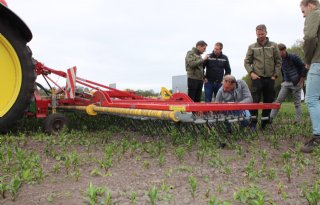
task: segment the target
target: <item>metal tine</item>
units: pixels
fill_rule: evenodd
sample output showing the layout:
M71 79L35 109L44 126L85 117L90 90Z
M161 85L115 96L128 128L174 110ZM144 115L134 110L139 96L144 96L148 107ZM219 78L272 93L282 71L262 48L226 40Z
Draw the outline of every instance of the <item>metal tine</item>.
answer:
M208 138L211 134L211 131L208 126L208 120L206 120L206 123L202 125L201 126L201 127L198 125L200 129L200 136L204 138Z
M222 142L220 135L215 126L217 122L217 119L212 119L209 123L209 119L206 124L208 129L209 129L209 137L213 135L214 135L216 140L217 140L219 145L222 147L224 146L225 142Z
M173 130L174 124L174 122L170 121L165 121L161 120L161 124L164 126L165 130L169 133Z
M184 129L183 131L185 124L189 124L190 123L185 123L177 122L176 124L175 122L175 128L179 131L177 132L181 135L179 136L182 137L184 136Z
M149 130L150 134L150 135L154 137L159 136L159 132L158 134L157 131L156 125L153 120L154 119L149 119L151 118L147 119L146 119L144 123L145 123L145 126L147 126Z
M241 139L242 137L242 136L240 128L239 120L236 118L232 119L229 119L228 122L229 123L231 127L231 132L232 130L231 134L236 138L234 139Z
M137 119L133 120L135 121L137 126L139 130L143 135L147 135L148 133L147 127L144 125L143 121L141 121Z
M256 129L250 127L250 123L249 125L246 129L247 133L251 136L247 136L251 139L253 139L259 136L259 135ZM247 118L250 120L251 122L251 116Z
M250 129L252 134L254 135L252 135L254 139L254 137L259 137L259 134L257 128L253 129L252 128ZM257 120L257 116L252 116L250 117L251 121L253 120ZM258 122L257 124L260 126Z
M261 117L261 124L262 122L263 121L268 121L269 119L269 117ZM263 131L267 131L264 129L262 129L262 126L259 122L259 125L261 129L262 134L264 135L266 133ZM274 130L273 132L275 133ZM267 129L267 126L266 127Z
M145 135L148 135L150 133L149 130L148 126L145 126L145 125L144 121L138 120L136 120L138 124L140 127L141 132Z
M194 137L197 137L199 134L199 129L197 125L198 124L193 123L192 122L190 127L186 127L188 128L192 128L191 129L192 132Z
M232 143L231 138L228 136L226 126L225 127L226 118L225 114L227 114L223 111L219 111L221 112L216 112L216 122L214 123L213 124L215 128L215 130L216 130L219 137L220 138L224 138L222 139L229 141L227 142Z
M158 136L162 136L165 135L165 128L162 126L158 126L163 124L160 122L165 120L161 120L155 119L153 120L151 120L155 128L155 130Z
M125 127L132 131L139 131L146 135L157 136L164 136L176 129L181 137L185 136L186 133L191 134L196 137L200 136L206 138L214 136L218 143L222 144L222 143L227 141L231 143L234 140L247 138L250 134L250 137L259 136L258 132L249 128L245 121L255 119L255 116L247 117L245 115L245 111L209 111L204 113L202 112L193 113L194 117L194 121L182 123L184 122L177 123L148 117L137 117L126 115L106 115L107 119L106 122L110 121L110 124L116 124L121 127ZM265 120L269 120L269 118L263 118L256 124L261 128L261 121ZM276 132L271 123L270 129L276 136Z
M196 124L205 124L206 122L206 120L204 118L204 113L202 112L195 112L194 114L193 112L194 122Z
M241 139L243 135L241 130L240 127L241 126L239 120L239 116L243 115L242 114L241 111L228 111L227 114L228 115L227 120L228 118L226 126L227 125L229 130L227 131L229 132L233 135L235 139ZM229 127L230 125L230 129Z
M261 117L259 122L259 119L257 123L259 126L262 134L264 135L264 130L262 128L262 118L263 118L265 117Z
M248 125L245 125L245 118L244 120L245 111L238 111L240 112L239 116L236 117L238 123L237 124L237 129L236 129L239 135L240 140L241 139L245 139L246 137L245 127Z
M196 134L197 135L193 135L196 137L201 136L201 129L202 131L201 127L205 124L201 122L200 124L194 123L192 125L194 130Z
M193 130L193 126L192 124L194 123L182 123L179 128L180 128L181 137L183 137L189 132L194 134L192 135L196 135L194 129Z
M233 139L227 131L227 126L226 128L225 122L217 122L217 127L218 127L220 132L219 132L221 136L225 139L231 144L233 140Z
M197 134L194 132L193 125L193 121L190 122L186 122L182 123L182 122L175 123L176 127L177 128L179 132L181 137L184 137L185 136L185 132L189 133L188 132L195 134L193 135ZM197 117L193 114L194 119Z
M274 127L273 128L273 124L270 124L270 127L274 135L277 136L277 133Z
M219 138L218 133L215 127L219 113L220 112L214 111L208 111L210 112L206 112L205 115L206 122L202 132L204 137L207 138L213 135L214 134L217 139L218 140L220 144L222 144L221 140Z
M268 123L270 125L266 127L270 127L270 128L274 135L278 135L277 134L274 128L272 123ZM264 121L269 121L270 122L270 117L261 117L261 121L266 120ZM263 133L263 128L262 131Z
M117 125L120 125L120 127L124 127L126 131L134 131L132 125L131 120L129 118L119 117L120 119L117 120ZM124 125L126 126L123 126Z
M233 139L235 137L233 132L232 131L232 123L234 122L232 118L233 118L233 114L232 111L224 111L225 113L225 120L223 124L224 124L224 128L226 135L226 137L229 137L231 135Z
M141 127L140 129L141 123L136 122L138 121L136 118L132 117L128 117L129 121L130 120L132 128L136 131L141 132Z
M181 133L182 135L180 136L184 137L185 135L185 133L192 133L192 136L196 136L197 134L196 129L195 131L193 122L188 122L190 123L183 123L181 126Z
M165 136L167 134L166 131L166 125L165 127L166 121L164 120L156 120L155 124L157 125L156 128L159 133L160 136Z
M151 136L156 136L158 135L157 131L157 127L155 123L154 124L154 119L150 118L145 118L147 119L142 119L144 122L146 127L147 126L149 130Z
M135 131L139 131L139 130L138 126L134 125L137 124L135 122L137 121L131 118L127 118L129 122L129 126L130 125L132 130Z
M250 116L247 117L246 115L246 111L241 109L240 114L238 117L240 134L242 135L242 139L246 139L248 137L247 134L248 134L247 131L249 129L250 130L249 133L251 136L251 131L249 128L250 122Z
M142 124L138 122L138 120L131 117L127 119L130 119L131 124L134 130L139 132L142 133L141 125Z
M206 123L208 131L209 136L213 136L213 134L216 140L219 145L219 146L223 147L226 145L226 141L224 137L220 134L222 133L225 134L225 131L224 133L219 125L218 119L220 118L222 119L221 121L225 120L224 119L224 115L219 111L211 111L207 113L207 123ZM206 136L208 136L207 134Z
M121 126L121 122L122 123L119 116L112 115L108 115L110 116L109 119L111 122L109 125L115 125L119 124L118 122L120 121L120 124Z
M156 126L157 127L153 120L150 118L145 118L147 119L142 119L143 122L144 120L145 125L148 129L150 134L148 135L155 136L153 137L158 136L157 130Z
M192 122L186 122L182 123L182 122L175 123L175 126L178 131L178 132L182 138L183 137L185 136L185 133L192 133L193 136L196 136L197 134L197 133L194 127L194 121ZM197 115L193 114L195 120L196 117L196 116Z

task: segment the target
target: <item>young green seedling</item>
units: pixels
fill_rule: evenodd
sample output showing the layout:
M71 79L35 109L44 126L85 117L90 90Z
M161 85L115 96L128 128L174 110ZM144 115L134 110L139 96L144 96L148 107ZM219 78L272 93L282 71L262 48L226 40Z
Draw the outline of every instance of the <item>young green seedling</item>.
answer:
M284 165L283 170L285 173L287 177L288 181L288 183L291 183L291 177L292 169L290 165L289 164L285 164L287 165Z
M192 176L189 176L189 181L188 179L191 188L191 192L192 198L195 198L195 194L197 187L197 183L196 179Z
M165 162L165 158L163 154L164 153L160 153L158 160L159 166L162 167L163 166Z
M105 196L105 205L111 205L112 203L112 198L111 194L107 189Z
M152 205L156 205L156 204L158 200L158 190L154 185L150 190L149 188L148 195L148 196Z
M181 146L179 146L175 151L175 153L180 163L182 162L185 152L185 149Z
M318 184L317 182L310 188L312 189L307 190L303 190L303 195L306 199L307 200L309 205L318 205L318 204L320 201L320 189Z
M20 190L21 184L21 179L16 175L11 179L8 189L12 197L12 199L14 202L17 196L19 188Z
M136 192L132 191L131 194L130 198L131 202L132 205L136 205L136 200L137 196Z
M0 177L0 196L1 194L2 198L5 198L5 194L7 190L7 184L5 184L4 179L4 177Z

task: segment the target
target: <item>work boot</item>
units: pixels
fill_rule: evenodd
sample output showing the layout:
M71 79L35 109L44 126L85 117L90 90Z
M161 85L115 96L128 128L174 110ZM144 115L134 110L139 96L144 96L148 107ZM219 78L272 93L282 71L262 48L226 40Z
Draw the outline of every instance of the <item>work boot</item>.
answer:
M264 130L265 130L265 129L268 123L269 125L270 121L270 118L268 117L262 117L261 120L261 129Z
M249 123L249 128L252 132L256 132L257 128L256 130L256 122L251 121L250 125Z
M262 121L261 124L261 129L264 130L265 130L267 123L264 121Z
M320 136L315 137L315 135L313 138L306 143L305 144L302 148L301 146L301 152L306 153L312 153L314 149L315 148L320 145Z
M271 125L273 122L273 118L271 117L270 116L269 124Z

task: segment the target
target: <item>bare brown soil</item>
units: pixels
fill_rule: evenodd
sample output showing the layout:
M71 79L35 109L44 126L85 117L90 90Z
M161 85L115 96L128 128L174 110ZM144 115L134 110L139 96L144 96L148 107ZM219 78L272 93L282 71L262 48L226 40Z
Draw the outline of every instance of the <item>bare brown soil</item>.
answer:
M293 155L297 154L298 145L306 139L299 136L288 139L280 139L275 149L270 141L260 134L259 138L246 141L240 140L236 143L240 145L236 148L232 147L218 148L215 156L205 156L202 163L198 156L197 158L200 145L199 140L195 142L191 149L185 153L181 162L174 151L178 148L170 143L169 137L164 137L166 144L164 155L165 163L160 167L159 156L152 156L141 148L133 152L127 151L121 156L114 155L112 167L106 172L96 163L94 159L102 159L106 144L101 139L93 138L97 142L89 147L75 143L68 146L68 152L76 151L81 158L79 169L81 175L78 180L71 173L67 174L63 164L59 173L54 173L53 166L60 161L45 153L46 143L30 135L27 144L21 145L24 149L37 152L42 158L42 163L45 175L44 180L38 183L30 184L23 183L22 187L19 191L17 199L13 202L8 192L5 199L0 199L0 204L7 205L40 205L51 204L58 205L63 204L70 205L87 204L86 193L90 183L96 186L105 187L112 195L112 204L133 204L132 193L136 193L136 204L151 204L147 193L154 185L158 190L158 199L157 204L175 204L179 205L194 204L207 204L212 195L224 201L228 200L232 204L241 204L234 200L234 194L242 187L247 187L251 184L258 185L275 204L288 205L296 205L307 204L306 199L301 196L302 184L311 185L318 177L312 155L303 155L312 163L300 169L294 160L292 163L292 174L290 183L283 169L283 164L282 154L287 151ZM129 141L135 138L138 142L151 144L156 142L160 139L138 135L130 136ZM250 160L255 161L254 168L259 174L255 177L248 177L246 169ZM191 175L196 179L197 185L194 199L191 194L191 187L188 180ZM268 151L266 165L262 170L261 151ZM115 133L107 143L120 141L122 136ZM273 168L275 174L274 178L268 176ZM57 152L62 152L61 147L55 145ZM105 196L99 196L98 205ZM93 170L98 170L99 174L93 174ZM85 136L91 140L88 132Z

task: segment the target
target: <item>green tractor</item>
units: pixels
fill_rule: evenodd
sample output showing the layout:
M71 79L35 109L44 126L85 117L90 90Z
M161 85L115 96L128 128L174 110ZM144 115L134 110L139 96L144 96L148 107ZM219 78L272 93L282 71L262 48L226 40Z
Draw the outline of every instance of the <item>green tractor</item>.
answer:
M26 24L12 11L7 7L7 3L3 0L0 0L0 132L5 132L20 118L28 107L31 101L32 101L35 84L36 74L31 51L27 44L32 38L32 33Z

